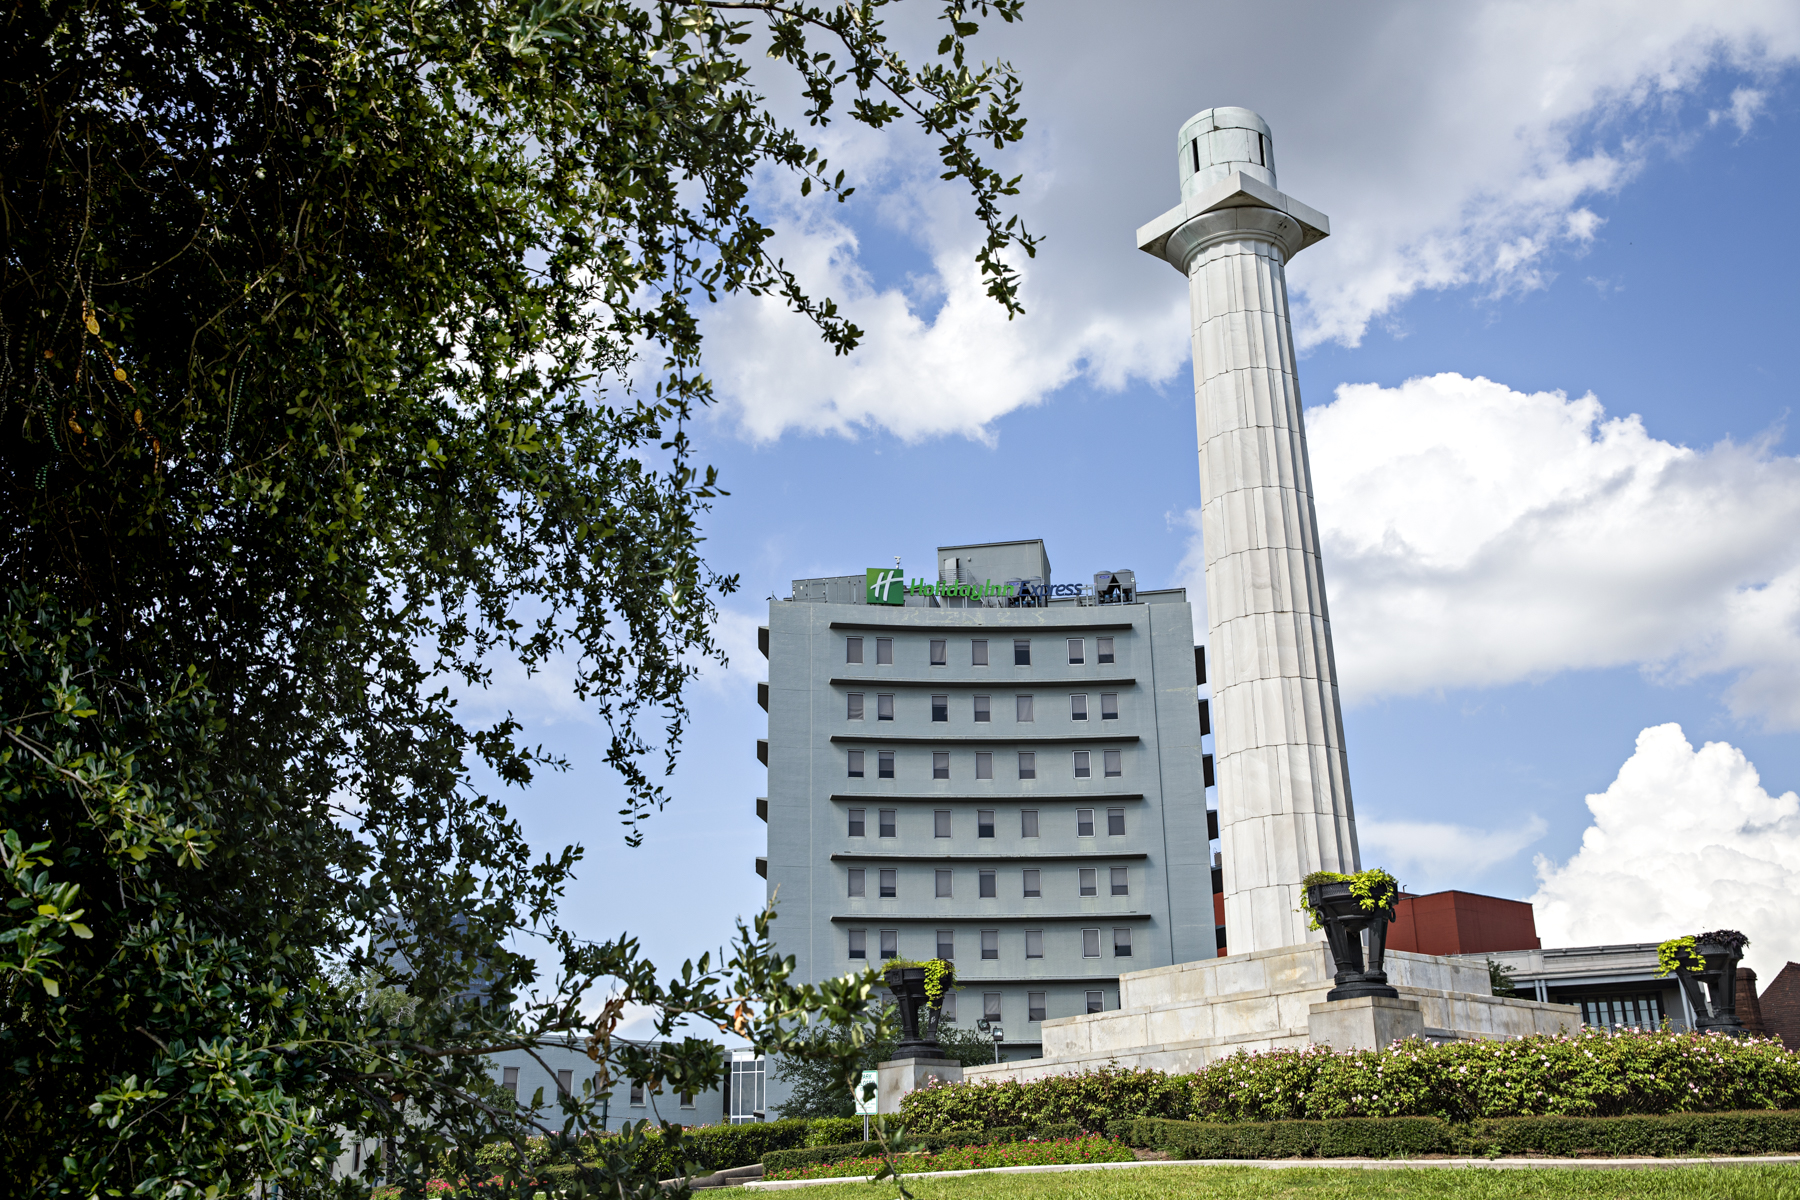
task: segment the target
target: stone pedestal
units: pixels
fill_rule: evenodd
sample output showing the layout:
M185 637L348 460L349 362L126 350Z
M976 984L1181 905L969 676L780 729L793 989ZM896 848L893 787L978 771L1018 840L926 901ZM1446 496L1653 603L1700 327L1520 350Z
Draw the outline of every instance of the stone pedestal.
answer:
M1377 996L1364 996L1346 1000L1320 1002L1309 1005L1309 1038L1313 1045L1326 1045L1337 1051L1356 1049L1378 1049L1398 1040L1424 1037L1425 1029L1422 1006L1418 1001Z
M933 1080L942 1083L963 1082L965 1070L959 1061L936 1057L896 1059L878 1064L877 1110L879 1114L899 1114L903 1096Z

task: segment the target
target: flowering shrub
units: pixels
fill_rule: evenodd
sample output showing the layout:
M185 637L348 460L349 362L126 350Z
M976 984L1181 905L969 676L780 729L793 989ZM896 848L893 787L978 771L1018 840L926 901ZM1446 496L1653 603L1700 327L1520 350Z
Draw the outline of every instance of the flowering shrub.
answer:
M1044 1141L1026 1141L952 1148L932 1153L903 1155L899 1163L904 1174L1012 1166L1131 1161L1135 1157L1131 1150L1115 1140L1091 1134L1073 1138ZM769 1173L770 1179L808 1179L873 1176L881 1167L881 1158L865 1157Z
M940 1134L981 1130L998 1126L1037 1126L1049 1123L1073 1123L1091 1131L1103 1131L1108 1120L1140 1116L1187 1118L1191 1112L1190 1093L1185 1078L1152 1071L1110 1067L1078 1074L1059 1076L1024 1083L1009 1081L935 1085L914 1090L902 1100L902 1112L908 1133Z
M1340 1052L1321 1047L1233 1055L1185 1077L1116 1068L1034 1081L951 1085L914 1091L902 1103L909 1131L937 1133L1056 1119L1103 1131L1109 1121L1145 1117L1221 1122L1427 1115L1459 1123L1485 1118L1544 1116L1601 1116L1800 1108L1800 1057L1775 1040L1692 1033L1587 1029L1572 1035L1536 1036L1500 1042L1401 1042L1379 1050Z

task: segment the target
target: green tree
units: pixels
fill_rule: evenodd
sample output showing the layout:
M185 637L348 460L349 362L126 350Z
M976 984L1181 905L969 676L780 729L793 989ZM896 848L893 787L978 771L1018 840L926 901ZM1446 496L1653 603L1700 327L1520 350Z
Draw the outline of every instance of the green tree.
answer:
M468 723L452 691L484 688L499 664L560 669L608 724L629 842L668 797L659 781L680 749L693 662L721 656L710 635L716 601L737 583L702 562L700 523L719 481L693 462L685 424L709 398L696 308L725 294L779 295L841 353L861 332L775 259L750 195L756 171L786 168L826 199L851 193L803 133L783 125L750 81L749 49L794 80L809 125L917 123L987 231L976 258L997 303L1018 309L1012 252L1035 244L1000 208L1015 186L980 158L1022 135L1015 74L968 58L978 18L1016 19L1020 0L948 0L936 55L914 68L885 40L883 0L820 7L799 3L416 0L27 0L7 11L0 47L0 565L0 795L7 905L0 926L0 1144L11 1185L31 1194L240 1194L260 1180L299 1195L367 1183L326 1183L344 1131L383 1140L389 1176L416 1190L424 1164L525 1126L480 1087L481 1052L584 1031L604 1082L623 1074L699 1091L723 1070L716 1047L674 1033L684 1016L781 1051L811 1019L865 1021L869 980L794 988L760 917L730 950L660 979L629 938L593 945L559 925L555 906L581 849L534 857L502 801L474 785L480 768L514 787L565 764L528 743L519 722ZM612 1038L626 1000L658 1010L656 1051ZM369 1003L365 980L414 1004Z

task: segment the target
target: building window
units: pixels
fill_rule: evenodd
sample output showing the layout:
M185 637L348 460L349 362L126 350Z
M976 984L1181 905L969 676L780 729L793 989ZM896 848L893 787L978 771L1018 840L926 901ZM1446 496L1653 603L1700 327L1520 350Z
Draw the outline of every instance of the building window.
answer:
M979 890L978 894L980 898L997 898L996 872L992 870L981 870L979 874Z
M876 665L892 665L893 659L892 638L877 638L876 639Z
M1083 957L1096 959L1100 957L1100 929L1082 929L1083 949Z
M951 898L953 893L952 889L953 881L953 871L944 869L936 869L935 873L935 898Z
M997 1021L1001 1019L1001 994L997 992L986 992L983 997L984 1018L990 1021Z
M1107 813L1108 836L1122 836L1126 833L1125 824L1125 810L1121 808L1108 808Z
M682 1093L680 1097L680 1108L691 1109L696 1107L694 1093Z
M948 780L950 776L950 756L948 752L933 752L933 779Z
M629 1104L633 1107L645 1107L645 1085L640 1081L631 1081L629 1089Z
M1091 990L1086 992L1086 1012L1091 1014L1103 1011L1103 992L1098 990Z
M1043 934L1041 930L1025 930L1025 958L1030 959L1040 959L1044 958L1043 945Z
M1103 754L1104 775L1108 778L1116 778L1122 776L1122 752L1117 750L1105 750Z
M1118 706L1118 695L1114 693L1102 693L1101 698L1101 716L1103 720L1117 720L1119 715Z
M1088 721L1088 697L1084 694L1071 694L1070 699L1070 712L1071 720L1078 721Z
M878 813L878 837L889 838L897 836L896 829L896 809L880 809Z
M976 666L989 666L988 651L988 641L984 639L971 639L971 665Z
M948 838L952 837L951 824L951 810L934 810L934 838Z
M977 810L978 826L978 838L995 838L995 810Z
M976 779L993 779L992 752L977 752L975 756L976 766Z
M879 951L881 959L886 960L898 957L897 944L897 930L880 930L879 935Z
M895 778L895 754L891 751L878 752L878 778L890 779Z
M864 663L863 650L863 637L846 637L846 663L859 664Z
M848 958L855 960L866 960L866 930L860 929L850 929L848 933Z
M1035 838L1039 836L1039 810L1021 810L1021 838Z
M1082 779L1091 777L1091 764L1090 753L1086 751L1077 751L1073 753L1074 771L1075 778Z
M948 722L948 695L932 695L931 700L931 721L936 722Z
M879 898L897 898L897 869L880 869L878 878Z
M1025 723L1034 723L1034 716L1033 697L1029 695L1018 695L1016 699L1016 720Z
M848 896L854 898L865 898L865 869L854 868L848 870Z
M894 721L894 698L892 694L877 694L877 721Z
M1111 896L1129 896L1128 873L1128 868L1114 867L1110 869L1110 880Z
M1035 991L1027 993L1028 999L1028 1021L1040 1022L1046 1019L1045 992Z
M1097 868L1081 868L1078 873L1079 895L1083 897L1092 897L1098 895L1097 886Z
M505 1067L502 1071L502 1087L517 1099L519 1068L515 1067Z
M864 762L865 751L860 750L850 750L848 754L848 776L852 778L861 778L865 777Z
M1076 813L1077 821L1077 837L1094 837L1094 809L1078 809Z
M977 723L991 723L991 697L986 695L974 695L973 700L973 720Z
M999 956L998 942L999 934L997 930L981 930L981 956L983 960L997 960Z
M749 1051L736 1051L733 1055L729 1080L730 1111L728 1119L732 1125L760 1121L766 1104L766 1059Z
M1579 1000L1584 1025L1610 1029L1623 1028L1659 1029L1662 1023L1662 1008L1659 996L1648 994L1599 997Z
M930 644L930 664L934 666L943 666L947 664L947 641L942 639L931 639Z
M1114 957L1132 957L1131 932L1130 928L1114 928L1113 933Z
M1077 638L1067 639L1068 661L1071 665L1079 665L1085 662L1083 639Z
M954 1023L956 1019L956 992L944 992L941 998L941 1015L944 1022Z
M1027 898L1041 897L1041 869L1024 869L1023 874L1023 896Z
M847 698L847 719L857 721L864 720L864 695L860 693L848 693Z
M1031 664L1031 644L1029 639L1014 639L1014 662L1016 666L1027 666Z
M1209 700L1199 700L1198 709L1200 731L1201 735L1212 735Z
M865 837L866 809L860 808L853 808L848 810L848 837Z
M936 957L949 962L955 958L954 946L954 931L939 929L936 934Z
M1023 779L1036 779L1035 762L1035 752L1018 752L1018 778Z
M1100 664L1111 664L1115 662L1114 647L1114 637L1096 637L1096 661Z

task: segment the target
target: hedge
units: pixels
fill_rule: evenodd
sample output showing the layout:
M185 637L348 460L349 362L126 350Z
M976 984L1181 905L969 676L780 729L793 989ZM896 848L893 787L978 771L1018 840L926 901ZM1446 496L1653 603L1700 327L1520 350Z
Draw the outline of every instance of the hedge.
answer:
M1073 1123L1035 1127L1002 1127L970 1133L933 1134L915 1136L901 1134L896 1148L906 1151L921 1150L935 1152L968 1147L1029 1140L1046 1141L1080 1137L1085 1131ZM776 1171L798 1170L803 1167L869 1157L876 1149L875 1143L857 1140L836 1145L818 1146L772 1152L761 1160L767 1175Z
M1734 1038L1708 1034L1587 1029L1578 1033L1439 1045L1412 1040L1376 1050L1336 1052L1326 1047L1239 1053L1184 1076L1115 1067L1036 1080L949 1084L915 1090L901 1104L909 1128L927 1132L970 1130L1045 1120L1072 1121L1099 1132L1114 1120L1142 1118L1231 1122L1417 1116L1462 1123L1489 1118L1557 1115L1576 1117L1800 1108L1800 1056L1772 1038Z
M1327 1157L1391 1158L1443 1154L1470 1156L1505 1155L1676 1157L1687 1155L1750 1155L1800 1152L1800 1111L1755 1112L1597 1117L1535 1117L1488 1119L1460 1126L1434 1118L1417 1117L1302 1120L1220 1123L1141 1118L1113 1122L1108 1132L1129 1145L1164 1151L1180 1159Z

